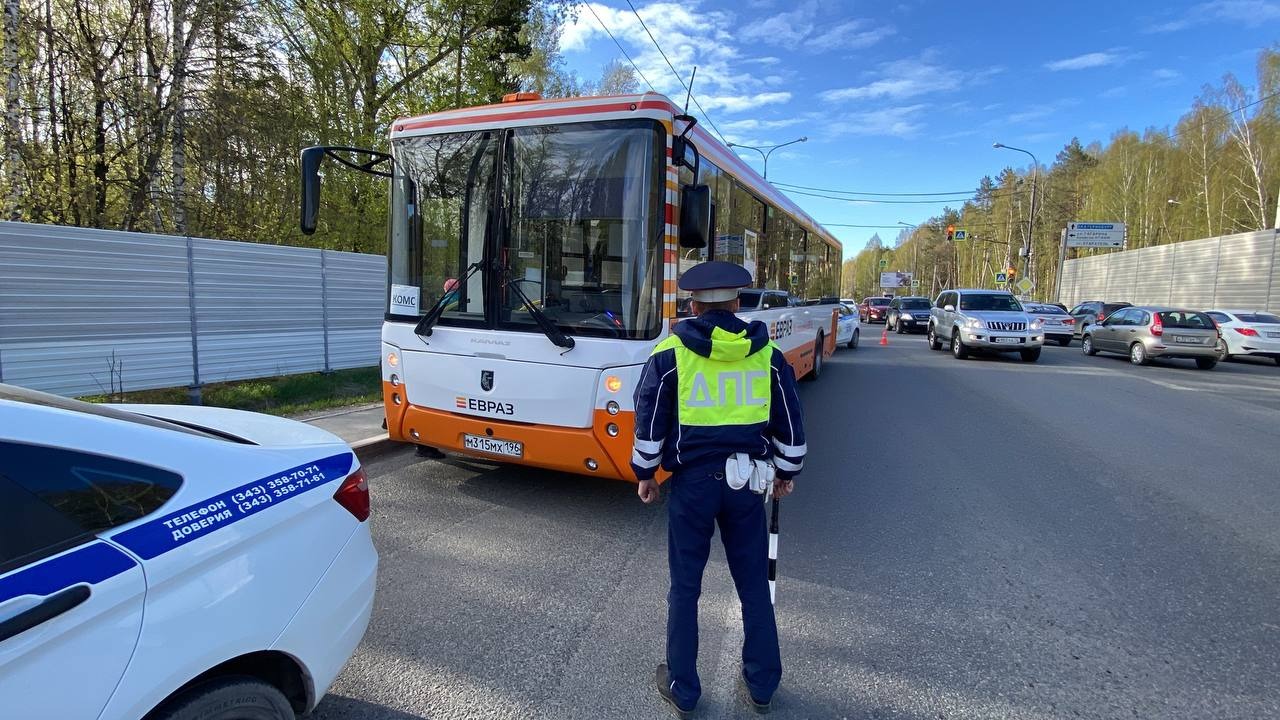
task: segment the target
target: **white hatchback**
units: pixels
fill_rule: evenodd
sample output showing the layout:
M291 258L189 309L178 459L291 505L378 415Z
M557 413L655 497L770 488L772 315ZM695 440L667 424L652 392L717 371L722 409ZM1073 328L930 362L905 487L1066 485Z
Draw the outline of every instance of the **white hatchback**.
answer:
M1270 312L1250 310L1213 310L1205 312L1218 324L1221 337L1219 348L1221 359L1226 360L1234 356L1247 356L1271 358L1276 364L1280 365L1280 316Z
M362 639L371 613L378 560L368 525L369 488L353 452L341 439L304 423L233 410L170 406L99 406L0 385L0 706L3 716L26 720L198 718L216 720L247 717L286 720L312 710Z

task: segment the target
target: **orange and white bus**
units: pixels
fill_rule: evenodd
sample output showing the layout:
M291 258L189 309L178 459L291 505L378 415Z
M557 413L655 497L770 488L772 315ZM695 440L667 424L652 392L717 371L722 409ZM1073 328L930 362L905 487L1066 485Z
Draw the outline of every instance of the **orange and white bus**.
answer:
M391 180L388 256L388 298L382 334L382 373L388 430L393 439L505 462L618 479L632 479L633 392L645 360L689 306L676 287L681 272L710 258L740 263L753 273L756 287L769 289L743 318L764 320L799 377L816 377L835 346L836 329L833 305L804 306L795 299L838 295L841 243L662 95L641 95L544 100L529 94L508 96L503 103L397 120L391 129L391 153L320 146L303 150L303 231L314 231L319 197L319 167L326 157Z

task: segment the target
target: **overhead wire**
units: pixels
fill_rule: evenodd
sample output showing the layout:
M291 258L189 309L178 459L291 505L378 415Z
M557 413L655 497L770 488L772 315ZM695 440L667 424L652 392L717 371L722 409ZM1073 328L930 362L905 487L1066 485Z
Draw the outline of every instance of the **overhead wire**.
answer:
M656 93L656 89L643 73L608 27L588 2L579 3L586 7L595 18L601 27L619 49L640 77L652 91Z
M627 0L628 5L662 57L690 98L719 138L727 145L728 141L720 131L709 114L702 107L690 88L685 82L680 74L671 62L663 49L638 12L631 0Z

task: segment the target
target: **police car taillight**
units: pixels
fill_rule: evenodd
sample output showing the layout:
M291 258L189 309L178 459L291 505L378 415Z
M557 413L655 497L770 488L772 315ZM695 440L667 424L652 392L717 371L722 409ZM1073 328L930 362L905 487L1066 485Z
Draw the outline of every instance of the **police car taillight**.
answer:
M370 498L367 479L362 468L357 470L346 478L332 497L362 523L370 516Z

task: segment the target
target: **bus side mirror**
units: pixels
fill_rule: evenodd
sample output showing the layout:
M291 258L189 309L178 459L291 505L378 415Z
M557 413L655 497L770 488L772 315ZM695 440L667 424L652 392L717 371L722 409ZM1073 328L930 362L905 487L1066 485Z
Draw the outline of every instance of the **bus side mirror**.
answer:
M710 187L706 185L684 185L681 191L681 202L678 240L681 248L706 248L711 232L711 220L712 208Z
M301 196L300 229L303 234L310 235L315 232L319 205L321 181L318 171L327 150L324 146L305 147L301 152Z

